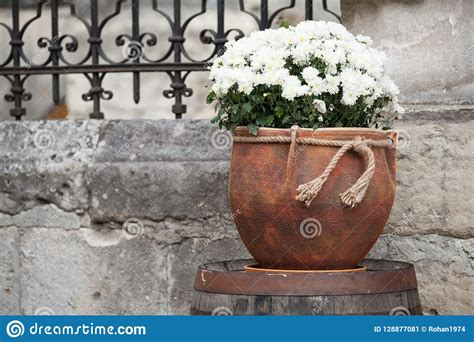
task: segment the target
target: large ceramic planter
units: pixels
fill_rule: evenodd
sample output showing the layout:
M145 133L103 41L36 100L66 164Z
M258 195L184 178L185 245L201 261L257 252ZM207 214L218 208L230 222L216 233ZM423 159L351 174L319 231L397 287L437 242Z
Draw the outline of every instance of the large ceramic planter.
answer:
M387 221L395 196L395 166L397 134L393 131L359 128L331 128L318 130L298 129L298 137L334 140L352 140L358 137L374 140L386 141L390 139L393 143L388 147L371 147L375 160L375 171L362 201L355 208L348 208L341 203L339 195L354 183L366 169L366 160L359 154L353 151L346 152L334 168L316 197L309 206L295 199L298 185L311 181L322 173L337 151L337 147L316 146L296 144L291 151L289 143L248 143L234 142L232 153L229 190L231 210L242 241L261 267L284 269L354 269L367 254L380 235ZM289 129L259 128L258 137L292 136ZM235 137L251 137L246 128L240 127L235 130Z

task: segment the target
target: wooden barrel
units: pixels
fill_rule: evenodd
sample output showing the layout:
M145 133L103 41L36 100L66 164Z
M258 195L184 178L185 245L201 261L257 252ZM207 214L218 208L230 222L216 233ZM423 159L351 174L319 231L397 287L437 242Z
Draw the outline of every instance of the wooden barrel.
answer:
M195 279L195 294L191 309L191 315L421 315L422 313L417 286L416 274L412 264L403 262L365 259L361 265L366 267L367 271L361 272L317 273L253 272L244 271L245 266L256 263L251 260L235 260L206 264L199 267Z

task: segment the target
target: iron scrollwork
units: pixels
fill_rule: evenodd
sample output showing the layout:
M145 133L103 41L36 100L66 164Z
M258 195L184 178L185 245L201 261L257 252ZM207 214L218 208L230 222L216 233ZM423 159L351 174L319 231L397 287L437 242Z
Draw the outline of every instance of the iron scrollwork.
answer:
M194 71L206 71L213 58L220 53L232 34L236 40L245 35L241 28L225 28L225 0L216 0L217 8L216 28L203 28L197 37L202 45L214 45L208 56L202 59L194 58L186 49L185 33L190 23L207 12L207 0L201 0L199 10L183 21L181 0L172 0L173 10L171 15L165 12L157 0L151 0L152 10L161 16L170 26L169 46L163 55L155 59L148 56L144 51L158 45L159 38L154 32L140 32L140 0L130 0L132 27L131 32L119 34L115 39L115 45L123 48L123 60L115 61L103 50L103 32L108 23L122 13L123 5L128 0L115 0L114 10L102 20L99 19L98 0L89 0L88 17L77 13L76 7L72 0L37 0L35 15L20 26L20 8L19 1L11 0L12 24L0 23L0 27L7 31L10 38L10 50L5 60L0 62L0 75L6 78L10 84L9 93L4 96L5 100L14 104L9 113L19 121L27 113L22 102L31 100L32 96L25 88L25 81L32 75L52 75L52 99L55 104L60 104L60 76L66 74L84 74L90 84L90 90L82 96L83 101L92 101L93 109L89 117L99 119L104 118L101 108L101 101L113 98L113 92L102 87L105 76L110 73L126 72L133 74L133 99L135 103L140 103L140 72L165 72L170 78L170 88L163 92L164 97L175 100L171 110L179 120L186 112L186 106L183 102L183 98L192 96L193 92L186 84L187 77ZM79 21L85 28L88 36L85 56L75 63L67 59L63 52L75 53L80 50L79 39L71 33L59 32L59 6L67 7L71 16ZM25 33L32 24L44 15L46 5L50 9L51 37L39 37L36 44L41 50L44 61L27 57L24 51ZM260 30L271 27L278 15L283 11L295 7L296 0L289 0L287 5L270 12L267 0L261 0L259 15L247 10L243 0L239 0L239 10L255 19ZM305 19L313 19L313 0L305 0ZM322 0L323 10L334 15L340 21L339 17L328 9L327 0Z

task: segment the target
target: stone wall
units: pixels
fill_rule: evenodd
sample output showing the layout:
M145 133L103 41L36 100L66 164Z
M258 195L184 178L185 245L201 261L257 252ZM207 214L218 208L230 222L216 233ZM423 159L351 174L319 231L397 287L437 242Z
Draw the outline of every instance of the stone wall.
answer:
M468 0L341 0L342 20L352 33L368 35L374 39L374 46L386 52L388 59L387 67L390 75L401 89L400 99L403 103L446 104L474 104L474 78L473 40L474 32L474 1Z
M227 184L230 137L204 121L71 121L2 122L0 126L0 312L10 314L48 312L59 314L184 314L188 312L196 266L204 262L248 256L233 225L227 203ZM422 300L426 312L436 314L468 314L474 312L472 295L474 250L473 241L473 184L470 170L474 167L472 137L474 109L470 107L446 107L435 110L413 108L398 125L403 138L398 159L398 190L397 199L384 235L370 253L371 257L410 261L416 265Z

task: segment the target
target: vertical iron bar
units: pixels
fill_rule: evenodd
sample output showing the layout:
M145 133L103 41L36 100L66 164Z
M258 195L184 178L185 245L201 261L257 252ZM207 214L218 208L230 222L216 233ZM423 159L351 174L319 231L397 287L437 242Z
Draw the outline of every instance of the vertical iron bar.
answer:
M19 1L13 0L12 3L12 39L10 43L12 47L13 59L13 66L16 68L20 68L21 55L20 52L21 46L24 44L20 36L20 26L19 22L20 18L20 7ZM22 107L22 102L24 90L22 83L21 76L19 75L14 75L11 90L13 97L14 104L14 108L10 110L10 115L13 116L17 120L21 120L21 117L26 114L26 109Z
M313 0L305 0L305 20L313 20Z
M98 5L97 0L91 0L91 7L90 11L91 15L91 37L87 40L91 44L92 64L95 65L99 65L99 48L102 41L100 35L98 20ZM91 85L92 89L90 91L93 103L93 112L90 113L90 118L100 119L104 119L104 115L100 110L100 99L102 91L101 86L101 81L100 76L98 72L92 73Z
M225 35L225 27L224 23L225 17L225 0L218 0L217 5L218 6L217 11L217 29L216 36L214 42L216 46L216 50L218 55L220 54L223 49L224 45L227 41L227 39Z
M260 13L261 17L260 22L260 30L264 30L264 29L268 28L268 11L269 13L268 4L268 0L261 0L261 4Z
M61 48L58 43L59 36L58 21L58 0L51 0L51 40L48 48L51 54L52 64L55 67L59 65L59 52ZM53 74L52 77L53 101L58 106L60 102L60 85L59 74Z
M139 15L139 0L132 0L132 43L132 47L136 48L136 51L139 51L138 55L133 60L133 64L139 64L142 51L142 48L140 40ZM135 103L138 104L140 100L140 73L136 72L133 72L133 98Z
M174 15L173 36L168 40L173 43L174 57L174 63L181 64L181 45L184 41L181 25L181 0L174 0ZM186 112L186 105L182 104L182 92L184 88L184 84L182 80L182 76L181 71L175 71L173 79L171 86L174 92L175 103L172 107L172 110L177 120L182 118L182 114Z

